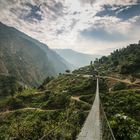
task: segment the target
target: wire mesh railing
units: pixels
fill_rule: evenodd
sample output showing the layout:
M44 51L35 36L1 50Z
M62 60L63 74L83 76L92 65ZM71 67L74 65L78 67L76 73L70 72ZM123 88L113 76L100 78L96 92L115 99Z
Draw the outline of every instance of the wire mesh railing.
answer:
M77 137L76 140L116 140L113 133L109 123L107 119L107 117L105 113L100 99L99 92L99 82L97 77L97 79L96 94L94 102L87 118L81 130L81 131ZM69 121L69 118L68 118L58 126L54 128L54 129L50 131L39 139L40 140L66 140L64 136L62 134L55 136L53 135L54 131L55 131L61 127L63 127L63 124ZM74 117L70 112L70 117ZM69 140L74 140L74 138L70 138Z
M102 106L99 94L99 81L97 77L96 95L94 102L92 106L92 108L84 124L82 129L77 138L77 140L115 140L115 138L113 134L112 130L108 121L106 115Z

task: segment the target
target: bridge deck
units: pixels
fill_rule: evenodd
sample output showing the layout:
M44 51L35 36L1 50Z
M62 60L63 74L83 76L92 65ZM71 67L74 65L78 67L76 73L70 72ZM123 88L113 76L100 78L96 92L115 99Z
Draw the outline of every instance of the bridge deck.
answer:
M97 81L96 94L95 99L90 112L86 120L80 133L77 138L77 140L115 140L115 138L113 134L112 129L111 129L105 113L101 104L100 98L99 95L99 80L97 77Z
M97 83L96 94L94 102L92 106L92 108L87 118L81 131L77 139L78 140L101 140L101 133L100 129L101 131L100 118L100 104L99 91L99 87L98 80L97 78Z

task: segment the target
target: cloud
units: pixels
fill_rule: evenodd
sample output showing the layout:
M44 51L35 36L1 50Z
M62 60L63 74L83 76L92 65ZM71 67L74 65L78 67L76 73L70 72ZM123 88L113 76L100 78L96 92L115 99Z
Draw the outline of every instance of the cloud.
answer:
M29 3L26 3L28 4L24 4L30 8L28 10L24 9L21 9L22 12L21 13L19 16L19 18L25 21L31 22L35 21L39 21L43 20L42 15L42 11L40 9L40 4L39 6L37 5L33 5ZM11 11L13 10L15 9L11 9Z
M86 3L90 3L91 5L97 0L78 0L84 4Z
M70 26L69 25L70 29L73 29L79 20L77 19L72 19L72 22Z
M119 18L123 20L127 20L135 16L140 15L140 3L133 5L128 5L124 6L118 5L110 6L112 5L103 5L103 10L98 12L96 15L97 16L103 17L106 16L114 16Z
M102 28L88 28L90 29L86 29L84 30L80 33L82 37L89 39L95 39L105 41L110 41L108 42L112 41L110 42L115 41L121 41L130 39L126 36L125 36L122 34L118 32L115 32L111 33L113 32L108 32L106 31Z
M140 35L139 29L140 25L140 10L139 4L137 0L83 0L74 0L76 1L68 0L21 0L1 0L0 9L1 14L0 17L0 21L7 25L12 26L41 41L47 44L52 48L71 48L80 51L86 51L91 53L100 52L107 52L117 47L121 47L123 45L127 43L136 41Z
M58 18L59 17L64 15L64 6L61 1L57 1L53 0L49 2L47 1L46 3L45 1L43 2L41 8L43 12L44 10L44 14L47 14L45 13L50 14L51 17L54 17L49 19L51 19L54 20Z

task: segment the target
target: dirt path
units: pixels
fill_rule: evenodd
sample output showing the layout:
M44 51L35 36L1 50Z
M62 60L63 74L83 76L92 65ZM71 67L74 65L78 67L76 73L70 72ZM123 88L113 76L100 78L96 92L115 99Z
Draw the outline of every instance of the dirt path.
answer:
M82 96L71 96L71 99L74 100L79 101L77 102L82 102L83 103L91 106L92 105L82 100L80 100L80 97Z
M120 82L132 85L139 86L140 88L140 84L130 82L130 80L126 79L124 79L124 80L112 77L106 76L99 76L99 77L107 79L115 80Z
M4 115L15 112L16 111L23 111L30 110L43 111L56 111L58 109L52 110L47 110L39 108L26 107L26 108L19 109L13 110L9 110L1 112L0 111L0 115Z
M140 84L137 83L140 82L140 79L136 79L136 81L132 83L130 80L126 79L122 80L123 79L119 79L115 77L107 76L99 76L97 77L102 78L114 80L128 84L138 86L140 87ZM83 75L83 77L88 77L88 78L93 76L91 75Z
M72 100L81 101L80 98L80 96L71 96L71 98Z

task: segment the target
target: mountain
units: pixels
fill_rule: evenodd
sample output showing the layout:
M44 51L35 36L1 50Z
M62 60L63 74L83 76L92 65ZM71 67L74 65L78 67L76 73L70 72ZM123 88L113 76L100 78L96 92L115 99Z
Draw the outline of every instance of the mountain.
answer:
M12 27L7 26L2 23L0 23L0 75L10 75L14 76L20 81L28 85L36 86L40 84L47 76L54 76L61 72L63 72L68 68L65 63L66 61L61 58L57 53L52 50L46 45L34 39L23 33Z
M89 64L91 60L94 61L96 57L97 58L102 57L99 55L94 55L86 54L75 51L71 49L54 49L58 54L71 64L75 67L78 68Z

